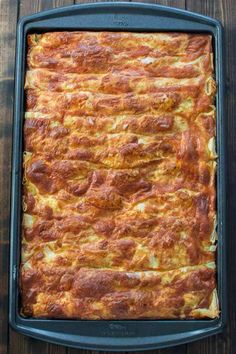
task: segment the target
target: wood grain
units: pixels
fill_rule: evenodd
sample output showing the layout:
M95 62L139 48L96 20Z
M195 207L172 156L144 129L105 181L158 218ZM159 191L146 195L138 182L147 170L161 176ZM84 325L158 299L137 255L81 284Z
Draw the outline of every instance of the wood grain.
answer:
M74 0L0 0L0 34L1 38L0 47L0 106L1 110L0 121L0 189L1 203L0 228L0 326L0 354L99 354L95 351L78 350L50 344L20 335L8 328L7 323L8 255L8 233L10 202L10 170L11 150L12 116L14 81L14 62L15 30L17 17L60 6L72 5ZM225 55L226 63L227 85L226 103L227 111L225 118L228 125L228 137L227 141L229 170L228 179L230 194L228 204L228 233L233 237L229 237L229 265L230 269L229 288L229 325L225 334L212 337L186 345L154 351L146 351L140 353L155 354L236 354L236 307L235 303L236 293L236 258L234 254L236 247L236 239L232 231L236 229L236 199L234 183L236 175L236 124L234 108L234 97L236 97L236 65L234 57L236 38L236 24L235 20L236 10L236 0L151 0L147 2L182 8L197 12L220 19L225 26L226 40L226 51ZM76 3L88 2L90 1L76 1Z
M20 5L19 18L23 16L42 11L58 7L61 7L70 5L74 4L74 0L36 0L32 1L26 0L20 0Z
M172 7L185 9L185 0L148 0L144 1L140 0L138 0L134 2L138 2L153 3L165 6L170 6Z
M10 207L10 175L11 167L12 119L13 87L14 87L14 61L15 39L14 35L16 26L18 6L17 2L11 1L0 1L0 34L1 32L0 49L1 54L0 61L0 147L0 169L1 173L0 178L1 213L0 222L0 307L0 353L3 354L7 353L8 335L8 314L7 312L8 306L8 247L9 239L8 239Z

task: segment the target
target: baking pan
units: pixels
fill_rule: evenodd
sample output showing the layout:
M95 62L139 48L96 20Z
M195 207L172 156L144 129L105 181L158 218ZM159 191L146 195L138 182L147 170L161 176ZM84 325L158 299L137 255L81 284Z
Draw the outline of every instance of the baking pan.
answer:
M43 12L22 18L18 24L17 33L14 121L12 176L11 223L10 233L11 238L10 261L9 316L12 327L19 332L36 338L73 347L90 349L115 351L154 349L184 343L221 332L226 322L226 241L225 208L226 204L225 193L225 145L224 140L225 130L223 96L224 92L223 58L222 39L223 32L221 24L215 19L178 9L155 5L139 3L96 3L70 6ZM79 30L145 31L164 31L203 32L210 33L213 37L213 43L215 66L215 74L218 88L216 97L217 119L217 151L218 155L217 186L217 212L218 222L217 283L220 306L220 317L212 320L130 320L120 321L54 320L23 318L19 312L20 305L18 284L20 252L21 216L21 192L23 119L24 113L24 81L26 61L26 37L28 33L61 30Z

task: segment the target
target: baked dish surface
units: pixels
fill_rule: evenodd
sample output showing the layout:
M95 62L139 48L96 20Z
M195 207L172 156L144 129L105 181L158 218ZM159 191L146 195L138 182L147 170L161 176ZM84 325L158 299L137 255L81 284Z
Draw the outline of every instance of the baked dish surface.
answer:
M215 82L213 78L213 60L211 36L204 34L167 33L91 32L55 32L28 35L27 69L25 82L26 106L24 125L22 246L20 283L22 304L21 313L25 316L41 318L110 319L185 319L216 318L219 314L216 286L215 251L216 247L215 174L217 156L215 150Z

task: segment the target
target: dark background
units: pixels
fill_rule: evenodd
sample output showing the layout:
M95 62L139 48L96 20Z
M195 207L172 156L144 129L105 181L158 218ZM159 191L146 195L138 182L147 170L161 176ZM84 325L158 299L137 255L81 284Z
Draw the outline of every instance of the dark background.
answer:
M0 322L0 354L85 354L90 351L73 349L47 343L20 335L8 327L8 284L9 236L10 188L11 157L14 77L15 35L17 20L22 16L47 9L74 4L85 1L61 0L0 0L0 199ZM153 351L149 353L157 354L236 354L236 237L233 232L236 227L236 196L234 188L234 181L236 182L236 130L236 112L234 98L236 98L236 0L158 0L156 1L145 1L185 9L217 18L221 21L225 29L225 53L226 75L226 112L225 117L227 129L228 174L227 178L228 186L227 210L226 214L228 229L228 290L227 295L229 307L229 314L228 325L225 333L192 343L170 348Z

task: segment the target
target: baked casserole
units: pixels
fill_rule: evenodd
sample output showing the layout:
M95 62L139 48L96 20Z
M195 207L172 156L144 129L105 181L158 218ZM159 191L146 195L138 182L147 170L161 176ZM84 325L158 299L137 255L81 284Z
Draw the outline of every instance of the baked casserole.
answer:
M28 35L28 50L25 86L26 94L26 109L24 125L23 221L22 226L21 281L22 315L39 318L114 319L184 319L216 318L219 313L216 286L215 252L216 248L215 172L216 168L215 135L215 87L211 36L206 34L170 33L82 32L56 32Z

